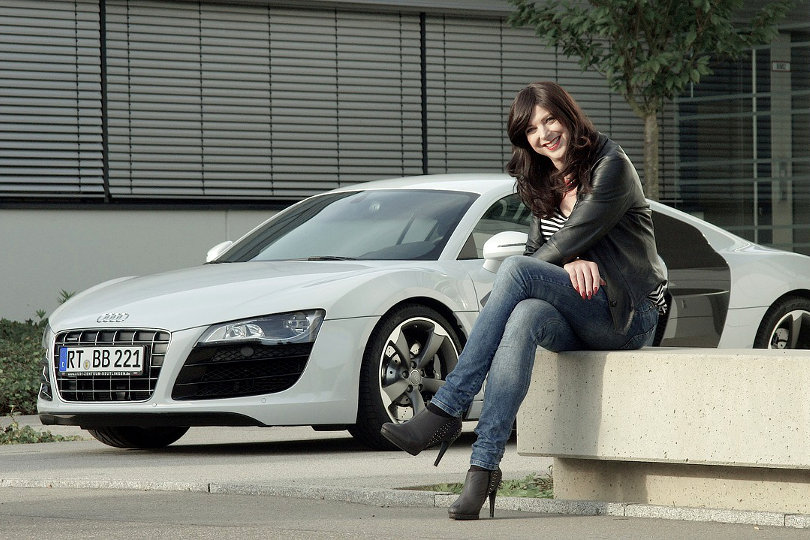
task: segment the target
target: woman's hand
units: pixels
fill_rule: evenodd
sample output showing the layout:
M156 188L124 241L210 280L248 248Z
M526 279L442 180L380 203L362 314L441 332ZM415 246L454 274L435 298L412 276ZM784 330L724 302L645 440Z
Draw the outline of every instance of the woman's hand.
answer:
M604 285L605 281L601 278L597 264L595 262L578 259L565 264L563 267L569 274L574 289L579 292L583 299L591 299L597 292L600 286Z

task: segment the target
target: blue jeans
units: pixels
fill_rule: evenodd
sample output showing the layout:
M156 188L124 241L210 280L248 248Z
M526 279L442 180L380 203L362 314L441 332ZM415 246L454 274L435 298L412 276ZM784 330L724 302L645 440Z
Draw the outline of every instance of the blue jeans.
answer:
M620 334L614 329L606 295L602 287L590 300L584 300L573 287L568 274L563 268L531 257L515 256L505 259L497 273L490 297L482 309L454 370L448 374L446 382L433 397L432 403L453 416L463 415L487 378L483 409L475 431L478 436L474 444L470 464L493 470L498 467L520 406L528 390L537 346L551 351L635 349L652 344L658 319L657 307L647 299L638 305L627 334Z

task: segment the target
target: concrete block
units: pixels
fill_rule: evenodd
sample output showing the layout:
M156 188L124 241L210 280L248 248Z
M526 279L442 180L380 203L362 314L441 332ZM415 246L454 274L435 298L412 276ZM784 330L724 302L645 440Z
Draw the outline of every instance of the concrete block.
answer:
M553 456L555 498L691 508L703 513L717 509L766 513L753 519L758 524L769 524L777 514L810 514L810 374L810 351L738 350L664 348L649 348L636 351L585 351L556 354L540 351L537 356L530 389L518 415L518 453L525 456Z
M586 459L554 458L554 486L555 498L593 500L672 506L718 508L751 511L765 511L787 513L810 514L810 471L800 470L635 462L608 461Z
M810 351L739 350L666 348L649 348L636 351L585 351L556 354L542 351L537 354L530 389L518 415L518 452L523 455L638 461L800 469L810 469L810 355Z

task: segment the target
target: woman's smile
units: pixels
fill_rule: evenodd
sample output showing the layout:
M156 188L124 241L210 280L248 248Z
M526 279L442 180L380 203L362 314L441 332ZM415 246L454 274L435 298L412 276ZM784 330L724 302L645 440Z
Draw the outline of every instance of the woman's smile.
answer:
M553 152L557 150L559 146L560 140L561 142L561 137L557 136L559 137L557 137L551 141L543 145L548 151Z

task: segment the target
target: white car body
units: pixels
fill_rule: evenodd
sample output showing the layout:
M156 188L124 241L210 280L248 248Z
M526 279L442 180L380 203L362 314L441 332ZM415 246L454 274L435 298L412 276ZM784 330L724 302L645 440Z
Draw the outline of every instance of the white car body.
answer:
M436 260L283 260L210 264L149 276L120 278L96 286L73 297L50 316L46 335L48 392L40 395L37 408L44 423L80 424L84 427L172 424L189 425L253 424L270 426L307 425L340 428L358 423L359 383L364 354L376 328L396 306L408 303L442 306L462 340L470 331L495 274L483 268L483 259L457 260L482 215L513 191L513 179L501 174L463 174L406 178L374 182L342 188L334 192L381 190L434 190L467 192L477 194ZM326 311L304 371L291 387L279 392L219 399L172 399L173 386L187 358L210 326L226 322L310 309ZM68 402L57 387L56 334L84 329L152 329L171 335L154 390L146 400ZM730 294L725 294L729 305L717 347L750 348L767 311L779 297L790 294L810 295L810 258L760 247L679 211L652 202L652 209L697 228L730 268ZM664 337L675 335L689 306L676 303ZM233 246L220 246L212 253L220 259L232 252ZM467 415L476 418L481 406L479 399Z

